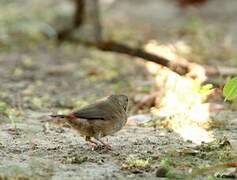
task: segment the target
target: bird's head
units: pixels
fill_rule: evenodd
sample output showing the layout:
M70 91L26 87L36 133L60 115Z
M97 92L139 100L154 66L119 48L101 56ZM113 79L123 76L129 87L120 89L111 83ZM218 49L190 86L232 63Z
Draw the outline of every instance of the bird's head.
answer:
M126 95L120 94L115 94L110 96L109 95L109 100L110 98L113 102L114 101L123 107L124 110L127 111L128 103L128 97Z

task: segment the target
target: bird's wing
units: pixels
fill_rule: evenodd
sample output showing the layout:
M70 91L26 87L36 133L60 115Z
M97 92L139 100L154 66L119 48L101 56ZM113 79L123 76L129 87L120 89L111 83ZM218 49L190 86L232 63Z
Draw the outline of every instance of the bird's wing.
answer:
M90 120L94 120L98 119L102 120L106 120L108 116L108 111L110 108L107 103L103 102L98 102L100 103L96 103L85 107L79 110L74 112L73 115L77 117L77 118L81 118Z

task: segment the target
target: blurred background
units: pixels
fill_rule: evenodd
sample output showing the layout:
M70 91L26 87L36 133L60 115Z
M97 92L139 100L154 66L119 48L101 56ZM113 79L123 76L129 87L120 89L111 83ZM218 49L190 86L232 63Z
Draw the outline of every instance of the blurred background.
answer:
M115 177L130 178L142 178L160 176L157 167L164 166L175 170L171 177L178 177L177 172L188 173L197 166L214 165L236 159L237 141L236 101L225 102L222 93L223 86L229 78L237 74L237 0L231 0L104 0L0 0L0 152L0 177L15 178L43 178L64 179L77 178L92 179L96 177L103 179ZM114 153L106 154L89 151L81 138L64 125L59 126L41 121L47 119L47 114L58 113L66 113L114 93L123 93L129 96L129 116L126 128L109 139L115 147ZM236 175L235 169L228 174ZM94 174L88 174L93 167Z

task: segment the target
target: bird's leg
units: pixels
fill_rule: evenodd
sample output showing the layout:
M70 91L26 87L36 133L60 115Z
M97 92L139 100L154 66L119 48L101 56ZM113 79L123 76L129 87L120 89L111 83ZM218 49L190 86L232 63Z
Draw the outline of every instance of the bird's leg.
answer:
M111 145L108 144L108 138L106 138L106 142L102 141L101 139L102 135L101 137L101 132L96 136L94 137L97 141L101 143L102 147L106 147L109 151L110 150L112 149Z
M107 149L112 150L112 147L109 143L108 145L108 140L107 138L107 143L106 143L100 139L97 139L97 141L99 141L102 145L106 147Z
M97 142L92 140L91 137L87 136L86 135L85 139L88 143L89 141L89 143L92 147L94 149L98 147L99 145Z
M108 138L106 136L106 141L108 144Z

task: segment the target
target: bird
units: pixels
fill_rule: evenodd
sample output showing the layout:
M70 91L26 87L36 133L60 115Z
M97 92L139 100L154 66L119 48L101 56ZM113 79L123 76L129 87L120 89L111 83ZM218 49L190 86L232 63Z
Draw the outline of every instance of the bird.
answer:
M62 119L66 120L69 124L69 125L83 136L85 137L85 141L89 142L93 148L101 147L105 147L111 150L111 145L101 140L101 138L115 133L123 128L127 121L128 96L121 94L113 94L94 103L81 108L81 109L75 111L66 115L50 115L51 118Z

